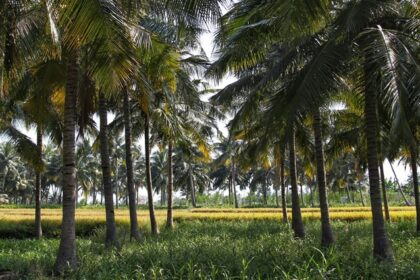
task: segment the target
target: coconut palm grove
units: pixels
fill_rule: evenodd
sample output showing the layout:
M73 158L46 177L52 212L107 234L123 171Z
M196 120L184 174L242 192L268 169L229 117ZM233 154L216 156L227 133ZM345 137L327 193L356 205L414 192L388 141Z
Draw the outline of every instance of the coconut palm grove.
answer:
M420 279L420 197L419 193L420 135L420 1L413 0L0 0L0 279Z

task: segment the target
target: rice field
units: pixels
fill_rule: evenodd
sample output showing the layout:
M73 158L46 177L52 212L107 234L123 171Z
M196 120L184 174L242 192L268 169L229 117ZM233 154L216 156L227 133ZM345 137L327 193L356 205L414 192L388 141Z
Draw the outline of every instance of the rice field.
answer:
M230 208L198 208L196 209L190 209L174 210L174 220L265 220L274 220L282 218L281 208L260 208L256 209L250 208L242 208L238 209ZM335 207L330 209L330 216L332 220L351 221L366 220L371 219L370 207ZM28 221L33 220L34 210L29 208L21 209L0 208L0 222L11 222ZM100 222L105 221L105 213L104 209L76 209L76 220L81 221L91 221ZM391 219L399 220L402 219L415 219L415 207L391 207L390 210ZM43 221L61 221L61 209L42 209L42 215ZM320 211L316 208L302 208L302 215L304 220L318 220L320 217ZM117 222L128 222L129 218L129 213L127 209L116 209L115 214ZM147 222L149 218L149 214L147 210L138 210L138 218L140 223ZM166 218L166 210L156 210L156 215L159 222L164 222ZM288 209L288 215L291 216L291 209Z

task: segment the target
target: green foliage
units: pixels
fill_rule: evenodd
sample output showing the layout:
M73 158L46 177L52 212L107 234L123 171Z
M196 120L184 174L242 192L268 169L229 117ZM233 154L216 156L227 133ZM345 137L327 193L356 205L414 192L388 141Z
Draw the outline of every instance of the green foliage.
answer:
M420 241L413 233L414 223L406 221L394 223L389 226L390 235L393 241L396 255L396 263L377 263L373 258L370 251L371 237L371 226L369 222L334 222L333 226L337 235L337 244L329 250L319 248L320 226L318 222L307 223L308 238L303 241L294 239L291 231L287 226L275 221L236 221L232 222L202 221L178 223L174 231L163 231L157 238L144 233L140 242L130 242L125 228L120 229L120 240L125 244L120 251L110 251L105 249L102 243L102 230L98 230L94 237L78 240L78 254L80 262L80 268L69 275L69 279L280 279L418 279L420 275ZM0 240L0 270L11 270L21 279L46 279L51 273L58 242L55 238L38 240Z

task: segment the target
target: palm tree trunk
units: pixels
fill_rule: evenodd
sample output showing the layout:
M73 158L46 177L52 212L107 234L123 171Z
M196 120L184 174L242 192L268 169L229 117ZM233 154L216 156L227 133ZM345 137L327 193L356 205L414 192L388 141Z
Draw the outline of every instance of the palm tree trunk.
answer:
M393 166L390 160L388 158L388 161L390 165L392 171L395 179L397 183L398 187L398 189L405 202L406 206L410 206L411 204L406 197L402 189L402 187L399 181Z
M190 191L191 193L191 202L193 207L197 207L196 202L195 190L193 174L192 173L192 167L190 164L188 172L189 174Z
M79 55L77 50L68 56L67 67L67 78L65 91L64 110L63 141L63 203L62 214L61 237L57 256L54 268L57 272L62 273L69 268L71 269L77 267L75 232L75 194L76 186L75 177L76 173L75 164L75 151L76 105L78 81Z
M41 184L42 180L41 179L42 175L40 171L36 169L35 190L35 235L38 239L42 237L41 211L41 191L42 187ZM41 160L42 160L42 129L39 124L37 127L37 143L38 155Z
M229 207L232 203L232 172L231 172L228 185L228 189L229 201Z
M145 128L144 126L145 132L145 149L146 171L146 181L148 200L149 211L151 227L151 231L153 235L157 235L159 233L156 219L153 201L153 196L152 179L151 174L150 151L150 139L149 132L150 134L149 121L149 116L145 112L144 116Z
M286 192L285 177L285 167L284 169L285 161L285 154L283 149L280 167L280 179L281 189L282 209L283 221L284 223L288 223L287 204Z
M104 94L101 91L99 94L99 106L100 128L99 139L100 137L100 149L103 183L105 198L106 224L106 237L105 244L107 247L112 246L117 246L117 240L115 218L113 199L113 195L111 178L110 163L108 140L108 130L107 113L106 102Z
M140 234L139 234L137 217L136 200L136 192L134 186L134 178L133 163L131 147L132 145L132 138L131 117L128 90L123 88L124 100L124 116L125 138L126 166L127 172L127 180L128 200L130 219L130 237L136 240L140 240Z
M308 186L310 193L310 206L313 207L314 207L314 201L313 188L312 184L309 184Z
M239 208L238 197L237 199L236 184L236 168L234 158L232 161L232 185L234 198L235 208Z
M115 189L115 208L118 209L119 207L119 191L118 180L119 176L118 172L119 168L118 164L118 160L115 156L115 167L114 165L115 171L115 176L116 180Z
M365 94L365 130L367 141L367 151L370 191L371 206L373 226L373 253L376 258L382 260L389 260L393 259L393 253L388 238L382 211L382 203L380 187L378 160L378 143L377 139L378 133L377 106L377 98L375 85L371 80L371 75L374 70L369 65L365 65L365 81L366 85Z
M412 148L410 152L410 161L411 165L412 173L413 184L415 201L416 211L416 229L417 233L420 233L420 206L419 187L417 165L416 158L417 160L417 153L415 149L416 148Z
M380 175L381 185L383 200L384 206L385 218L387 222L390 222L391 218L390 217L390 213L388 203L387 194L386 189L384 172L383 165L382 161L379 162Z
M300 195L301 199L302 207L305 207L304 195L303 192L303 185L301 182L300 187Z
M172 164L173 158L173 154L172 156L173 151L172 140L169 140L168 147L168 183L167 190L168 194L167 201L167 220L166 227L170 229L174 228L173 227L173 197L172 199L173 193L173 168Z
M322 241L321 242L322 246L329 247L334 243L334 237L331 226L329 216L329 208L328 203L326 181L324 151L322 139L322 125L321 116L319 108L315 111L314 120L314 129L315 147L315 151L317 170L317 177L319 197L321 217L322 230L321 237Z
M304 229L299 202L299 193L297 184L296 165L295 139L295 134L294 127L292 127L291 132L289 144L290 162L290 175L291 179L292 197L292 228L294 231L295 237L300 238L304 238L305 234Z

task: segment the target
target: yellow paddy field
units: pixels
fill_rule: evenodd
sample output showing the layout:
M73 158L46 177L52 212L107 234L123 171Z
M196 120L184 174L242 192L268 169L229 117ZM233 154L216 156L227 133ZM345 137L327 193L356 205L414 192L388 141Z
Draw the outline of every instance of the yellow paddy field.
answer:
M255 209L251 208L231 209L233 208L199 208L197 209L192 209L174 210L174 217L175 221L186 220L249 220L258 219L273 220L277 219L280 220L282 216L280 208L259 208ZM371 219L370 207L343 207L341 208L330 208L330 216L332 220L353 221ZM18 209L0 208L0 222L11 222L28 221L33 220L34 210L26 208ZM100 222L105 221L105 209L76 209L76 220L82 222L92 221L93 222ZM415 219L415 207L391 207L390 210L391 219L397 220L402 219ZM56 222L61 220L61 209L42 209L42 217L45 222L49 221ZM305 220L318 220L320 217L319 209L313 208L302 208L302 215ZM117 209L115 212L117 222L128 222L129 218L129 213L127 209ZM139 223L148 222L149 214L147 210L138 210ZM166 210L156 210L156 215L159 222L164 222L166 218ZM291 209L288 209L289 216L291 216Z

